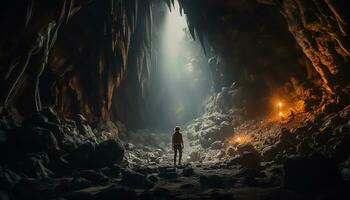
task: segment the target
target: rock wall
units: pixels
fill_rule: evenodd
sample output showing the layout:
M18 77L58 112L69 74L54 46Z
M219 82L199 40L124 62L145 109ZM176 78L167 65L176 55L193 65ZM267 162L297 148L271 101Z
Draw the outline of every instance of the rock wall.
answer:
M26 0L25 2L13 1L1 7L1 25L6 31L1 32L0 47L0 104L1 109L15 106L24 116L49 105L68 115L83 113L90 122L100 119L105 121L114 118L126 120L142 115L137 107L142 106L142 96L150 78L152 46L151 39L152 25L151 4L164 2L170 6L175 2L171 0L157 1L118 0L100 1L84 1L70 0L60 1ZM265 106L272 96L283 96L287 99L304 101L307 108L329 99L339 101L342 97L342 91L349 83L347 76L349 72L349 49L348 28L349 14L344 11L346 1L320 0L239 0L235 1L195 0L179 0L181 9L187 16L190 34L204 45L207 53L217 91L235 81L245 89L246 107L252 108L251 116L266 112ZM131 113L126 107L135 109Z
M343 87L349 84L347 77L349 73L349 63L347 58L350 56L350 50L348 34L349 34L349 14L345 12L346 1L336 1L332 0L318 1L296 0L285 0L280 4L282 13L287 21L289 30L293 35L296 41L312 64L322 79L324 87L333 94L338 87Z
M70 115L82 112L91 121L97 118L105 121L111 118L112 100L121 83L125 78L129 68L137 68L131 72L137 74L141 90L147 77L149 63L145 60L149 57L151 18L150 1L131 1L121 0L99 1L80 1L70 0L49 2L29 0L25 2L14 1L3 7L1 24L7 31L2 33L1 46L1 108L8 108L12 106L17 107L22 115L27 115L40 110L45 106L55 106L58 111ZM26 104L21 100L26 99Z
M209 43L217 56L211 59L213 72L217 73L216 89L220 90L222 86L228 86L234 81L245 88L246 108L254 108L256 112L252 111L251 116L267 111L260 109L268 106L270 97L283 98L296 102L300 100L305 102L305 107L310 109L317 104L323 104L330 100L336 100L336 96L341 96L342 90L350 83L345 77L349 74L347 24L349 17L343 10L345 1L330 1L284 0L279 1L271 0L264 1L246 0L231 1L227 0L220 1L208 0L203 1L195 0L180 0L180 4L188 17L190 32L204 43Z

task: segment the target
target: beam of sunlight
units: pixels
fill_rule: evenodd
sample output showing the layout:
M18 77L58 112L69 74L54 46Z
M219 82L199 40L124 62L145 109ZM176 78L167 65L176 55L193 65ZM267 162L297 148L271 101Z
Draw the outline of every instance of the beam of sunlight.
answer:
M158 78L156 83L153 87L155 99L159 102L156 107L159 118L158 122L160 126L168 128L177 125L183 124L198 116L203 101L209 93L211 82L209 68L207 60L199 43L193 39L188 32L186 16L180 14L178 3L175 3L175 7L171 11L167 10L163 21L158 32L158 41L159 48L157 58L157 62L159 65Z
M172 12L168 12L166 17L165 24L164 36L163 41L164 49L167 49L166 54L168 59L175 59L179 55L179 51L181 51L181 44L185 36L185 29L187 28L187 24L185 16L181 16L180 13L178 4L176 2L174 10Z

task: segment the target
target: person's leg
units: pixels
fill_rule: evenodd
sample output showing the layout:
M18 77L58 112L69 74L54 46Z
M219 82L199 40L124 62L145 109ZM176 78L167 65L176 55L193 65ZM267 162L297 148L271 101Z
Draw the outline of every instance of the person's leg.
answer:
M179 165L181 165L182 154L182 150L181 146L178 148L179 152Z
M176 160L177 154L177 150L176 146L172 149L174 149L174 166L176 166Z

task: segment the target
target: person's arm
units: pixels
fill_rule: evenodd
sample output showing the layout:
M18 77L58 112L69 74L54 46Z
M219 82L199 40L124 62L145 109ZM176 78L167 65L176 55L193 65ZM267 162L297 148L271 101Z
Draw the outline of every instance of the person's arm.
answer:
M172 135L172 147L174 147L174 135Z
M184 148L184 146L182 134L181 135L181 140L182 148Z

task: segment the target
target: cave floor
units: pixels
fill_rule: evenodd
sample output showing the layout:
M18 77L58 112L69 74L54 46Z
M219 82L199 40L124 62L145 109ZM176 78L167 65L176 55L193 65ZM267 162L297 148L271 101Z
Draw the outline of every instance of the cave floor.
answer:
M160 168L166 168L171 171L176 170L178 176L173 178L172 177L160 178L151 189L135 189L136 194L138 199L234 199L243 200L276 199L303 199L302 197L290 191L282 189L279 185L266 185L267 179L262 178L257 182L248 183L246 178L239 175L239 169L211 169L215 167L202 165L204 166L193 167L194 173L189 177L183 176L183 167L175 169L169 166L161 166ZM111 188L122 186L122 179L111 179L109 184L102 186L94 186L75 191L66 196L69 199L78 199L82 198L93 197L99 194L104 193ZM218 180L207 180L210 182L206 183L204 182L201 177L212 177L218 177Z

